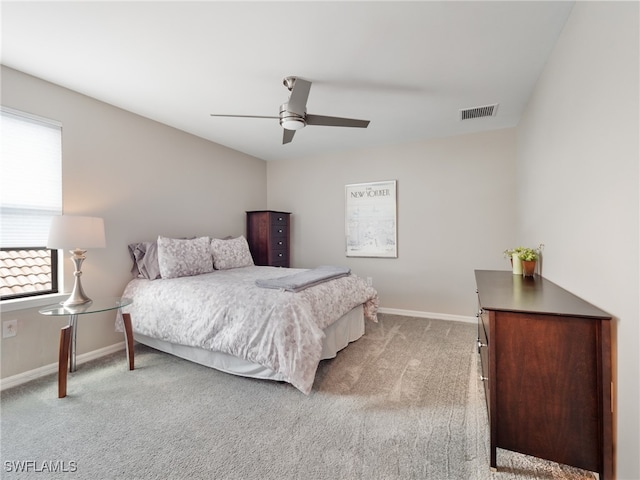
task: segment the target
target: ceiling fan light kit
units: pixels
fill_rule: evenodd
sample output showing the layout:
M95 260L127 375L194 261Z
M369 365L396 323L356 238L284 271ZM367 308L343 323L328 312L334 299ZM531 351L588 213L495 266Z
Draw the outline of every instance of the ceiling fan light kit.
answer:
M303 128L307 124L303 115L299 115L293 112L287 110L288 106L288 102L280 106L279 119L280 117L280 124L284 129L291 130L298 130Z
M346 118L315 115L307 115L306 110L306 104L311 86L311 82L294 76L288 76L283 79L283 83L291 93L288 102L281 105L278 117L265 116L237 115L211 114L211 116L245 118L266 118L273 119L278 118L280 125L284 128L283 141L283 145L291 142L296 130L300 130L307 125L367 128L370 121Z

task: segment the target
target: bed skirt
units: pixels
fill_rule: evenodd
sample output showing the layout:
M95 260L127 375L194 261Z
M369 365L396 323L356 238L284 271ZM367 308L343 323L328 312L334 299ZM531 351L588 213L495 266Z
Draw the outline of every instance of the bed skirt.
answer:
M174 344L136 333L134 333L134 339L139 342L150 347L205 366L236 375L253 378L285 381L281 375L268 368L222 352L212 351L190 346ZM344 348L350 343L360 338L364 333L364 315L363 306L359 305L343 316L324 330L325 334L321 359L334 358L340 350Z

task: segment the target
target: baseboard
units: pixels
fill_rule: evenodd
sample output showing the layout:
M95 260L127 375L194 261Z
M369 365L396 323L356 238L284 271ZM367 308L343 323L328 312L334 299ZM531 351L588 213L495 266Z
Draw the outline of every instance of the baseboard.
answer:
M54 363L12 376L6 378L0 379L0 391L23 384L41 377L58 372L58 363ZM78 365L116 352L126 348L123 342L115 344L82 354L76 356L76 361Z
M378 311L381 313L408 316L421 318L440 319L438 320L456 321L477 324L477 317L449 314L418 311L401 309L379 307Z

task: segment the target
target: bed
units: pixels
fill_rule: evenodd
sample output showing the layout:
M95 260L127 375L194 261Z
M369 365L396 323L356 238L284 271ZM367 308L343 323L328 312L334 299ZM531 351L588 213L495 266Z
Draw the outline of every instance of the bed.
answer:
M297 288L279 288L282 280L294 279L314 273L316 269L289 269L254 265L244 237L229 239L169 239L160 236L157 241L130 245L129 250L134 261L132 272L135 277L124 289L123 296L133 298L133 304L123 310L131 315L135 340L156 349L235 375L288 382L305 394L310 394L319 361L334 357L340 350L363 335L365 318L376 322L378 300L376 291L361 278L350 273L332 277ZM272 281L277 282L270 288L259 287Z

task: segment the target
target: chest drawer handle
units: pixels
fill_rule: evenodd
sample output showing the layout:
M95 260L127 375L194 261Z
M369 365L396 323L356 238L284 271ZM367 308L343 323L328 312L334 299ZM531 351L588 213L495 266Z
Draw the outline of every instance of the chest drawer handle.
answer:
M280 253L279 252L278 257L283 257L283 255L284 254Z
M489 346L487 344L482 342L478 340L478 349L485 347Z
M284 230L280 229L279 228L278 233L283 233L283 231Z
M278 221L283 221L283 217L278 217Z
M284 242L280 241L279 240L278 245L282 245L283 243Z
M488 381L489 379L490 378L481 375L480 378L481 381Z

